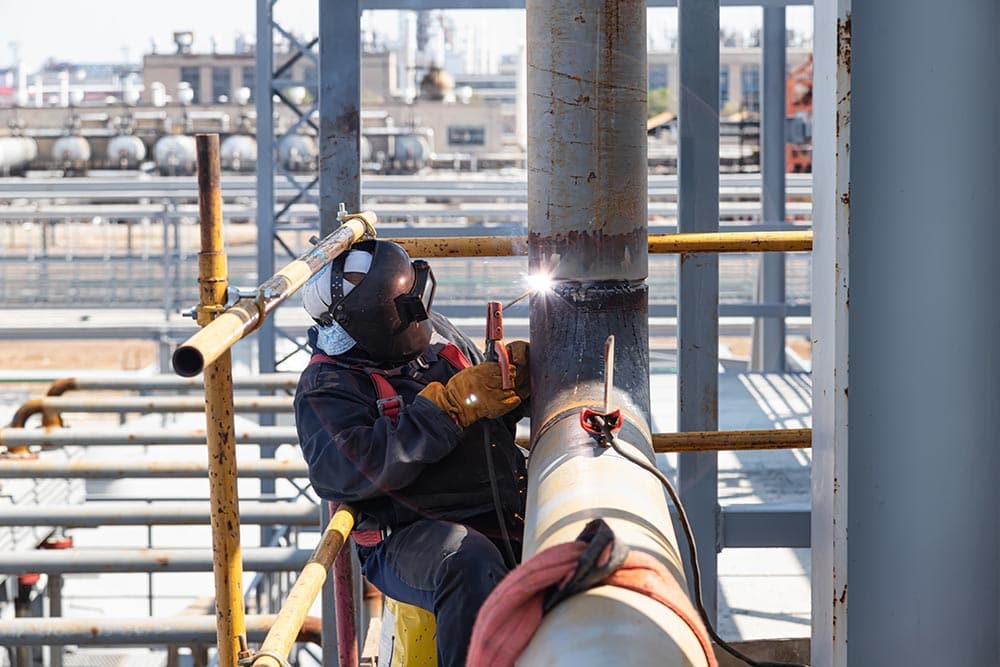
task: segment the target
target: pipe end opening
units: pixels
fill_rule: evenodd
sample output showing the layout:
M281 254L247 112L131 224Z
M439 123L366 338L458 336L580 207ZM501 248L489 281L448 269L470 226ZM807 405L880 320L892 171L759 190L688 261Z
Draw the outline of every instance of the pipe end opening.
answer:
M176 349L172 356L172 364L174 369L177 374L183 377L194 377L203 371L204 367L204 358L201 352L197 348L189 346L181 346Z

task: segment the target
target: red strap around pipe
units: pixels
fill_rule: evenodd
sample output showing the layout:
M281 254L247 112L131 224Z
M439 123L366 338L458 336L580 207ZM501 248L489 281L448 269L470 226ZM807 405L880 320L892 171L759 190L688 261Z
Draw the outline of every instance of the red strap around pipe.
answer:
M474 627L467 664L495 667L512 667L530 641L543 617L542 608L546 590L570 577L587 544L581 541L572 541L541 551L513 571L497 586L481 608ZM623 587L651 597L670 609L692 630L701 645L707 665L718 667L708 634L690 600L664 565L647 554L632 550L620 568L605 579L602 584Z

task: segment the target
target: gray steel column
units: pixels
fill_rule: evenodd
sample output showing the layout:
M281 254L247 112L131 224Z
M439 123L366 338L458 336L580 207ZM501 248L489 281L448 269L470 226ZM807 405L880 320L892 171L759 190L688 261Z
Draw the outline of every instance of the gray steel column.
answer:
M718 230L719 212L719 0L679 0L679 64L680 72L678 182L678 227L680 232L709 232ZM680 256L678 307L678 431L716 430L718 421L718 256L712 253ZM716 612L718 522L717 457L715 453L679 454L678 485L695 533L699 553L705 606L714 621Z
M335 593L332 572L330 572L321 590L321 610L322 622L321 626L323 651L322 656L323 667L339 667L338 652L338 642L335 612L336 608ZM323 500L320 504L321 509L320 530L322 535L330 521L332 514L329 502ZM353 548L353 542L349 542L344 548Z
M814 431L814 610L824 604L836 614L814 630L813 665L983 665L1000 663L1000 575L1000 524L996 519L1000 384L995 339L1000 326L996 254L1000 137L995 121L1000 111L1000 58L996 38L1000 7L994 0L942 4L929 0L887 0L817 8L816 114L817 178L817 248L827 241L832 249L818 257L814 290L826 313L813 335L821 344L847 350L843 359L825 350L814 394L819 430Z
M360 118L361 98L360 85L361 63L360 26L360 0L339 0L332 2L320 0L319 5L320 40L319 45L320 78L319 95L320 122L319 151L320 227L321 235L329 235L339 224L336 219L339 203L344 202L349 212L358 211L361 205L360 188Z
M614 333L618 352L615 362L613 402L625 424L615 437L622 447L653 463L649 419L647 258L646 57L646 0L527 0L528 180L529 263L535 271L551 265L552 256L560 256L553 293L536 295L531 299L532 385L532 451L529 466L524 554L528 557L548 547L572 541L591 518L603 517L621 542L661 559L683 588L684 576L662 486L653 475L600 443L580 427L581 408L602 409L604 402L604 343ZM600 586L562 602L548 613L520 660L521 664L581 667L614 664L647 665L702 664L692 631L654 599L612 586Z
M763 88L761 134L762 219L766 224L785 223L785 167L786 65L786 11L784 7L764 7L763 12ZM783 315L775 317L757 317L754 322L751 368L758 371L785 372L785 320ZM785 257L783 253L761 253L759 258L758 297L760 302L768 304L785 304Z
M275 272L274 244L275 224L274 189L274 162L276 158L275 146L274 107L272 98L273 52L273 0L256 0L256 26L257 30L255 54L256 62L255 82L256 132L258 155L256 166L257 198L256 218L257 224L257 265L258 285ZM258 373L272 373L276 366L276 334L274 318L266 318L255 335L258 354Z
M63 613L63 595L64 577L60 574L49 574L48 579L49 617L54 618L62 617ZM63 647L60 645L49 645L49 667L63 667L64 662L63 657Z

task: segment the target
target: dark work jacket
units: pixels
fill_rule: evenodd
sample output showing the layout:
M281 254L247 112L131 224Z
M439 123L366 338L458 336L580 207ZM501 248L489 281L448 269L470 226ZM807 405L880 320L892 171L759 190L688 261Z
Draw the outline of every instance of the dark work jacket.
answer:
M487 466L484 433L488 430L501 499L511 533L522 534L526 475L524 454L514 443L515 424L524 412L521 406L501 420L482 420L462 429L434 403L416 395L431 381L445 382L458 371L436 354L434 342L422 357L429 365L416 376L391 374L386 377L403 400L397 423L378 413L376 390L367 372L356 366L372 366L372 361L340 354L334 358L338 363L311 363L301 375L294 403L299 439L314 490L324 499L351 504L359 513L359 528L398 527L424 517L465 523L495 538L498 529ZM435 314L431 317L437 334L455 343L474 364L482 360L482 354L448 320ZM310 341L315 351L316 330L310 329Z

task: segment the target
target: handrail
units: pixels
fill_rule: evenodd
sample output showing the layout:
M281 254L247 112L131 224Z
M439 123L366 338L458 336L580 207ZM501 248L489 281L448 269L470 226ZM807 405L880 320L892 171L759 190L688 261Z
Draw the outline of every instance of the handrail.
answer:
M321 589L336 558L347 541L355 521L354 510L342 505L333 515L318 545L290 591L260 649L250 663L252 667L282 667L282 661L290 652L303 621Z

